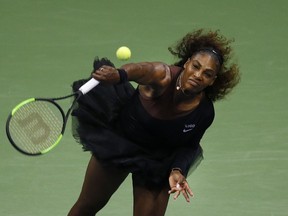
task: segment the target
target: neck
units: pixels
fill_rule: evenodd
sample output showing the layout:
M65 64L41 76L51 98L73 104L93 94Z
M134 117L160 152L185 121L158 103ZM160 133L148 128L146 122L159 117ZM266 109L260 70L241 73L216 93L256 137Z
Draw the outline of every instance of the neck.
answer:
M182 74L184 73L181 73L178 77L176 81L176 90L180 92L183 96L189 97L191 98L192 96L192 98L196 96L197 95L196 93L192 93L185 91L185 90L182 86Z
M202 96L203 96L203 92L197 93L193 93L185 91L185 90L182 86L182 74L180 74L177 79L176 82L176 88L174 96L174 101L176 104L183 103L188 103L188 104L192 102L192 101L196 101L201 100Z

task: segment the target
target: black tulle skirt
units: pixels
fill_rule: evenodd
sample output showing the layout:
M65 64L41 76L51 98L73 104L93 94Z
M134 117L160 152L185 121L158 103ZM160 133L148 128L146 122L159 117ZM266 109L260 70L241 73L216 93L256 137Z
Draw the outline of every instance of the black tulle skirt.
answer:
M120 169L133 173L144 184L157 186L166 182L170 164L172 159L166 160L170 157L167 154L163 159L163 154L158 154L151 150L141 147L124 136L117 124L122 109L124 109L125 105L135 93L134 87L128 82L120 85L99 85L87 94L81 97L77 105L72 112L72 130L74 138L83 146L84 151L89 151L105 166L115 166ZM76 90L88 80L78 80L73 83L73 90L78 91Z

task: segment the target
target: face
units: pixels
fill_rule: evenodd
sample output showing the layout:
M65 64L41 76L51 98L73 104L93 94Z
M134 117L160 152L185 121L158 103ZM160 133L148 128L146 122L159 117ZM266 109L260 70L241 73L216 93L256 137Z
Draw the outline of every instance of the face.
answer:
M214 56L207 52L200 52L190 57L192 58L188 59L184 66L184 73L183 73L181 81L182 81L181 85L184 90L188 93L199 93L205 89L207 87L213 85L214 82L217 76L218 65L218 61L216 60Z

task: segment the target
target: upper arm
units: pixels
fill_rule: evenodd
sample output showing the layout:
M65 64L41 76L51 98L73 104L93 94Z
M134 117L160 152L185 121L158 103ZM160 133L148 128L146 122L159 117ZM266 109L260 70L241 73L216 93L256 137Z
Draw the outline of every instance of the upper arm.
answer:
M169 84L171 80L171 74L170 69L168 65L160 62L141 62L143 63L131 64L123 65L122 68L126 70L129 80L133 81L139 84L139 88L142 94L143 94L148 97L151 97L160 95L166 88Z

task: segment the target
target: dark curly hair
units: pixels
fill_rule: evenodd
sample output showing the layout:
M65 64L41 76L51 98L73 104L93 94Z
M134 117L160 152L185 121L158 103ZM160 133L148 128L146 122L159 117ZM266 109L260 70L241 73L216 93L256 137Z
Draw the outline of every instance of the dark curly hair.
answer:
M240 81L240 77L239 68L237 64L230 62L232 58L232 51L231 44L234 40L226 38L218 32L220 30L212 31L200 29L187 34L181 39L181 40L177 42L175 46L167 48L171 54L180 60L173 64L177 66L182 67L189 58L200 50L211 48L217 51L222 58L223 62L220 66L216 79L213 85L206 88L205 91L207 96L213 101L219 100L224 98Z

